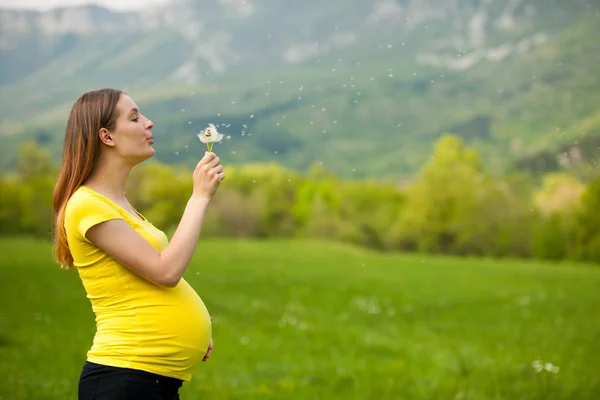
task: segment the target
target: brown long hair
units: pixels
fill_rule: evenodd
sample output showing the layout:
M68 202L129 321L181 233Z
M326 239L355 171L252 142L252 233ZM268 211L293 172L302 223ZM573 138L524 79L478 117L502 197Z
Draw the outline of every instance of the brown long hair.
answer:
M123 91L105 88L103 89L86 92L77 99L72 107L66 127L61 165L53 194L54 236L54 259L64 268L73 268L73 258L68 245L64 224L66 204L75 191L83 184L93 170L100 151L100 140L98 134L102 127L114 132L118 115L117 104Z

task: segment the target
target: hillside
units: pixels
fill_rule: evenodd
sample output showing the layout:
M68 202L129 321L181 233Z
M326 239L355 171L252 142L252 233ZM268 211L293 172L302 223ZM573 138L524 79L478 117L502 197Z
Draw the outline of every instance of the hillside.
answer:
M289 167L303 169L315 162L321 162L341 176L408 178L429 157L432 144L443 132L452 131L480 150L489 167L497 171L518 165L540 167L540 161L550 157L548 168L557 168L557 151L570 150L585 133L589 138L600 137L600 76L596 73L600 58L600 5L586 1L552 2L538 0L452 1L386 0L374 3L352 0L326 2L258 0L234 1L181 0L137 13L117 13L95 6L60 9L44 12L0 10L0 156L2 169L14 166L16 146L31 136L49 147L58 159L68 107L82 91L103 86L126 88L155 123L157 158L168 162L193 163L203 151L194 135L209 122L215 122L231 138L216 148L227 162L277 161Z

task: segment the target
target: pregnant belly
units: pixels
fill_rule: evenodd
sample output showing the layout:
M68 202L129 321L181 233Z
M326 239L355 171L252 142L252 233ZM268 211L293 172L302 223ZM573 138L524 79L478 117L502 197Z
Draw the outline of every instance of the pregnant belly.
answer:
M186 281L182 280L176 287L152 296L125 315L117 315L98 317L98 329L93 346L88 355L88 359L97 361L112 360L112 365L127 366L186 380L190 379L192 371L207 351L212 333L212 326L207 308L199 296Z

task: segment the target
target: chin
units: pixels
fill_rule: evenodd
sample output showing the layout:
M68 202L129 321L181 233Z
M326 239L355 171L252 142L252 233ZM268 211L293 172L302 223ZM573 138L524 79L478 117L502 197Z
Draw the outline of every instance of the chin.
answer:
M143 157L142 161L145 161L153 157L154 157L155 153L154 149L152 152L148 154L144 157Z
M132 160L134 165L143 163L145 161L151 158L155 155L155 152L153 148L152 151L150 151L145 154L139 156Z

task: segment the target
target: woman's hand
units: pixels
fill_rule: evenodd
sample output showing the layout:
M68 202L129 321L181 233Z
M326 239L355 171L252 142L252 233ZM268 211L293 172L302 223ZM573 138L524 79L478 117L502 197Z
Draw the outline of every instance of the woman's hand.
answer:
M203 362L207 361L210 356L210 354L213 348L213 341L212 337L211 337L208 350L204 357L203 358ZM212 321L213 319L211 315L210 319L212 323Z
M213 339L211 338L210 340L209 347L207 352L203 358L202 360L203 362L207 361L210 356L210 354L213 348Z
M214 152L207 152L197 165L193 173L193 195L210 200L214 195L220 183L224 178L223 167L220 163L220 159Z

